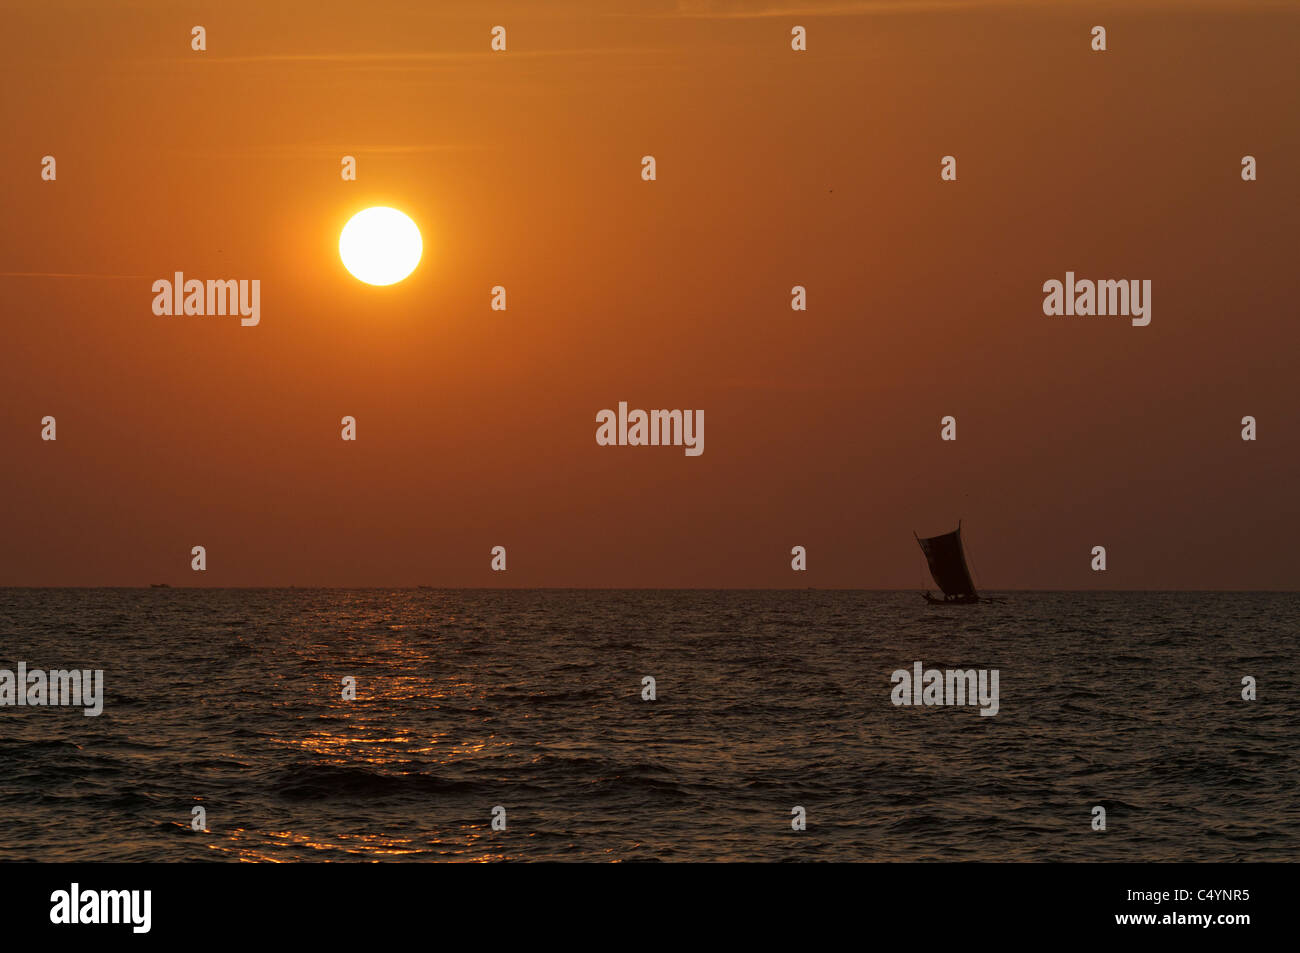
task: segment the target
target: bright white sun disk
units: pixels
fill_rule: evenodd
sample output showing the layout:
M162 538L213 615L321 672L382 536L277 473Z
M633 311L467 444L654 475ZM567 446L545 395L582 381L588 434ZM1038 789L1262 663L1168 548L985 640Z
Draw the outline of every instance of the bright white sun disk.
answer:
M412 219L399 210L388 207L372 207L359 212L350 219L342 231L339 241L339 252L343 263L349 272L361 281L378 286L391 285L404 279L417 267L422 255L422 239L418 228Z

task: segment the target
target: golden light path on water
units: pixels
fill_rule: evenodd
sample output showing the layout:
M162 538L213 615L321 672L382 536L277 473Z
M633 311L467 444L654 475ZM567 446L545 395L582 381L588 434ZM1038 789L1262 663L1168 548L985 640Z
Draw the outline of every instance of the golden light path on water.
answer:
M501 849L502 833L490 830L489 804L483 804L481 822L439 825L430 830L420 830L436 812L418 805L404 805L398 825L412 831L376 831L376 826L393 828L390 793L402 793L407 782L420 791L422 782L453 776L464 766L505 756L514 745L490 731L467 734L460 728L436 728L439 712L476 713L485 705L487 692L470 680L451 678L433 685L427 672L435 665L404 624L391 622L379 628L370 622L359 624L357 665L323 674L319 697L334 700L313 714L303 713L297 696L287 694L272 705L290 716L292 727L270 740L282 751L276 760L284 765L309 765L312 771L325 773L319 790L313 789L309 800L328 799L330 784L338 780L340 797L356 795L361 800L342 813L357 815L356 830L325 834L320 830L230 828L210 844L211 850L247 861L286 861L307 851L324 860L380 860L424 857L448 861L479 862L508 859L513 852ZM434 719L427 734L392 730L401 719L392 713L414 709ZM361 684L353 701L344 700L339 686L351 675ZM384 677L365 677L366 666L377 658L388 660ZM368 805L365 792L352 789L356 783L378 787ZM510 832L515 842L536 836L528 831ZM292 805L284 818L292 820Z

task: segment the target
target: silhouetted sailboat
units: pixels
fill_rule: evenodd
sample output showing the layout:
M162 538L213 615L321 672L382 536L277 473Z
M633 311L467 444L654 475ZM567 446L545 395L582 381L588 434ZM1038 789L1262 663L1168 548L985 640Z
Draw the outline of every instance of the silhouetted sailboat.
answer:
M925 538L915 536L926 558L931 576L945 596L941 599L934 598L927 590L923 595L927 602L941 604L970 604L989 600L981 598L977 593L967 565L961 539L961 525L959 520L958 528L951 533Z

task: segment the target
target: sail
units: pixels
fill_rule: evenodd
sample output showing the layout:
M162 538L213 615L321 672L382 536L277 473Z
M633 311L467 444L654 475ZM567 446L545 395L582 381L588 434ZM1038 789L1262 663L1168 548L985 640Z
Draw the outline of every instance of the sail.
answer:
M965 559L961 539L960 523L955 532L927 538L917 538L928 563L930 572L936 584L949 597L974 597L976 593Z

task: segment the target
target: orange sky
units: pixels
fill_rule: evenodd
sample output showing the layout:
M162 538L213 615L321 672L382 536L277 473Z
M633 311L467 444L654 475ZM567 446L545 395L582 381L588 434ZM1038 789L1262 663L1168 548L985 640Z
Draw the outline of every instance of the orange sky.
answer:
M1296 367L1300 9L1281 3L1154 2L520 3L135 2L121 7L56 1L7 7L0 37L4 147L0 152L0 301L6 325L0 379L0 585L437 585L918 587L924 570L911 532L942 533L963 519L978 581L988 588L1296 588L1300 448ZM386 290L357 283L337 260L338 231L354 212L377 203L403 208L423 230L426 256L413 277ZM236 319L153 316L151 283L179 269L189 277L261 279L261 325L242 329ZM1070 270L1083 277L1151 279L1153 322L1043 316L1041 284ZM596 446L594 414L623 400L638 408L704 408L707 451ZM489 53L489 29L507 26L509 52ZM508 573L489 572L489 549L508 546ZM791 25L808 27L808 53L789 51ZM509 311L489 311L489 288L507 286ZM1242 155L1259 158L1259 182L1240 181ZM1092 546L1108 547L1109 572L1089 571ZM942 155L957 156L958 182L938 180ZM340 181L341 155L358 157L358 182ZM794 544L809 548L809 572L790 572ZM1088 49L1094 23L1108 27L1108 52ZM938 440L942 415L958 417L958 441ZM809 288L806 314L788 307L793 284ZM657 156L658 182L640 180L641 155ZM358 418L358 442L339 440L342 415ZM189 51L192 25L207 27L208 51ZM208 548L207 573L189 571L194 544ZM1244 414L1258 417L1258 442L1239 439ZM57 157L58 181L40 181L42 155ZM44 414L57 416L58 442L39 439Z

